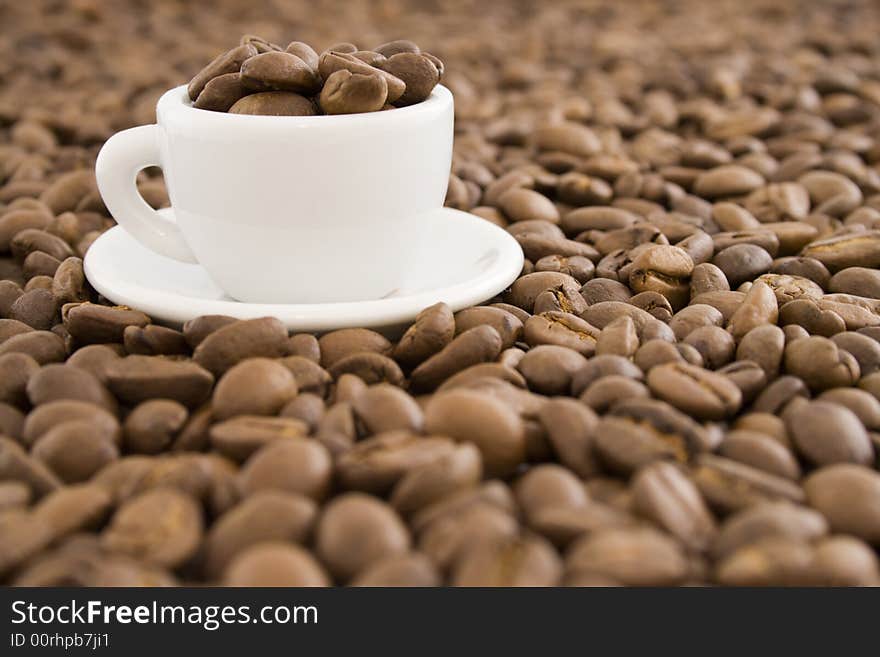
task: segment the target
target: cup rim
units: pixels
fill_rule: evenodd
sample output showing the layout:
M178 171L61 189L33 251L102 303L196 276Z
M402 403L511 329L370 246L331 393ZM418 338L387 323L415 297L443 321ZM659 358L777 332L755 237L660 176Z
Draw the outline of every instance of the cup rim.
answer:
M427 99L419 103L391 110L351 114L296 116L252 115L213 111L194 107L189 97L187 85L180 85L165 92L157 103L157 117L171 113L184 115L187 119L228 125L237 123L253 125L260 124L271 124L277 127L300 125L326 125L339 126L358 123L380 124L440 112L452 103L453 97L449 89L438 83Z

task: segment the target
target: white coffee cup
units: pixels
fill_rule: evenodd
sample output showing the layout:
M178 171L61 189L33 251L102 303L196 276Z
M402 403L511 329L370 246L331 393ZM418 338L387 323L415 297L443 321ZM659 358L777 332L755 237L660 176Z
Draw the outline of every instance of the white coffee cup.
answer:
M446 87L438 85L426 101L407 107L365 114L302 117L237 115L192 108L185 85L167 91L157 103L157 123L118 132L105 143L96 161L97 182L106 206L121 226L147 247L164 256L201 265L225 292L238 301L260 303L319 303L378 299L402 285L421 239L419 215L443 206L451 163L453 132L453 97ZM171 222L146 205L134 183L139 170L156 165L162 168L176 222Z

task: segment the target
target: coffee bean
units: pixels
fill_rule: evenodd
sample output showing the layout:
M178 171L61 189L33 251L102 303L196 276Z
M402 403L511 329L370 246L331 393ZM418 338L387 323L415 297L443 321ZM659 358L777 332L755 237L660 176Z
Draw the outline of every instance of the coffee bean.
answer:
M334 72L326 80L320 94L320 106L325 114L349 114L378 111L384 107L388 94L388 87L385 79L378 75L363 75L342 69Z
M123 342L124 329L129 326L136 326L143 327L150 323L149 317L140 312L123 307L110 307L87 303L80 304L69 304L64 307L62 314L65 326L73 337L83 344L94 344L108 342Z
M444 303L438 303L423 310L416 317L415 323L406 331L394 349L393 354L394 358L405 367L413 367L423 362L441 350L451 342L455 332L455 323L451 309Z
M428 404L425 414L425 428L428 433L449 436L456 440L473 442L481 451L484 469L488 476L504 476L512 473L525 458L525 434L521 419L503 403L484 393L465 390L454 390L437 394Z
M684 554L678 544L661 532L647 528L620 529L608 528L589 534L575 543L566 556L566 570L572 573L590 572L609 577L626 585L639 586L667 586L683 582L688 573L688 565Z
M405 392L392 385L386 384L380 384L369 387L353 401L353 407L359 419L365 426L370 435L396 430L421 431L424 420L423 413L416 401Z
M194 349L209 335L218 329L238 321L235 318L221 315L203 315L188 321L183 325L182 330L184 336L190 348Z
M191 100L195 101L199 96L209 81L221 75L238 72L244 61L258 54L258 50L251 43L245 43L218 56L195 76L189 84L188 93Z
M330 490L333 466L329 451L316 441L307 439L273 441L257 451L249 458L240 471L241 486L246 495L251 495L259 491L274 489L304 495L316 501L322 500Z
M182 333L165 327L154 325L149 325L145 327L129 326L124 330L123 339L125 350L130 354L153 355L184 355L189 353L189 348Z
M410 469L397 481L390 498L392 506L399 512L406 515L415 512L457 492L478 485L482 471L482 461L480 451L471 443L463 443L453 448L450 452L438 455L435 459Z
M140 356L135 355L112 360L105 366L107 386L113 394L125 403L136 404L150 399L163 398L171 399L191 408L197 406L208 398L214 379L210 372L192 362L174 361L158 357Z
M112 442L118 443L120 439L120 425L115 415L98 405L90 402L71 399L62 399L41 404L27 415L22 430L22 438L25 445L32 446L41 436L54 427L63 422L71 420L83 420L92 425L93 431L101 434Z
M235 460L243 461L263 446L276 441L284 441L306 435L308 427L302 422L290 417L270 417L239 415L231 419L212 425L209 431L212 446L221 453Z
M58 312L57 303L51 291L43 289L34 289L25 292L15 300L10 309L9 315L11 319L20 321L36 330L48 330L56 323Z
M242 361L231 368L219 379L213 394L212 406L214 418L222 420L241 415L275 415L292 398L298 393L293 374L282 364L265 358L250 358Z
M786 418L786 425L795 446L800 454L818 466L829 465L836 463L851 463L870 464L874 459L874 450L863 425L855 414L844 406L824 401L815 401L804 405Z
M685 363L668 363L652 368L647 377L648 386L655 395L667 401L678 408L700 419L721 419L736 413L741 403L741 391L725 377Z
M824 392L819 396L819 400L830 402L845 407L855 414L867 430L874 430L880 429L880 402L868 393L862 390L854 388L836 388Z
M880 298L880 273L875 269L855 266L839 270L829 281L828 290L835 293L844 293L876 299Z
M747 508L732 515L725 521L713 546L713 550L720 558L731 554L740 548L757 542L764 538L777 536L798 541L813 541L828 533L828 524L822 516L811 509L786 502L766 502Z
M287 331L279 320L272 318L261 318L250 320L241 320L216 329L201 341L194 351L193 360L216 376L220 375L245 358L256 357L277 358L288 354L288 338Z
M768 271L772 264L772 258L768 252L762 248L753 244L737 244L728 247L717 253L712 260L713 264L720 268L731 286L736 287L746 281L751 280Z
M317 513L315 503L303 496L275 490L266 490L252 494L219 517L207 532L204 540L203 555L200 559L205 574L212 578L220 577L238 555L243 555L247 549L265 542L276 541L302 543L311 535Z
M802 379L811 390L820 391L830 388L851 385L857 381L860 375L858 363L848 352L839 349L835 343L824 337L813 336L787 344L785 350L785 367L787 372Z
M713 540L716 532L715 523L700 494L691 481L675 466L668 463L658 462L641 469L635 476L633 482L633 501L635 510L649 518L678 538L687 546L696 550L706 550Z
M529 317L524 326L524 338L527 343L533 346L542 345L557 345L571 349L584 356L592 356L595 352L600 333L597 328L586 321L567 312L551 311Z
M562 565L556 552L549 543L537 536L524 536L506 540L483 542L466 551L457 562L452 577L452 585L457 586L554 586L561 576Z
M838 347L853 356L859 364L860 376L865 376L880 369L880 343L868 337L858 333L848 331L834 335L831 339Z
M57 425L43 434L32 446L32 455L44 464L63 481L67 483L85 482L104 466L120 456L118 449L114 442L96 431L93 424L84 420L68 420Z
M247 587L273 587L277 586L322 587L330 585L329 577L320 565L308 551L295 545L268 541L246 548L230 562L223 575L224 586Z
M777 298L770 287L759 279L749 290L740 306L733 314L728 322L727 329L735 339L740 340L755 328L765 325L776 325L779 315L778 311Z
M51 364L45 366L31 376L27 385L27 392L28 398L32 405L37 406L46 403L63 399L69 399L89 402L102 407L114 414L117 409L117 402L101 382L93 375L82 369L60 364Z
M521 360L517 368L525 377L531 390L545 394L565 394L571 386L572 376L586 364L586 359L578 352L567 347L556 345L540 345L529 350Z
M394 511L378 499L361 493L349 493L339 497L327 505L316 529L316 550L333 575L340 580L347 581L381 559L403 554L410 548L410 537L408 531Z
M880 493L880 477L872 470L863 466L852 464L836 464L819 469L804 481L804 488L810 505L818 511L827 519L832 531L855 535L876 546L880 541L880 517L877 512L877 497Z
M432 390L452 375L473 364L494 360L502 349L501 339L497 331L489 326L479 326L464 332L455 338L438 352L420 364L412 373L410 381L411 388L416 391L425 391Z
M350 583L351 586L372 587L420 587L437 586L441 583L440 576L432 562L418 552L406 555L390 557L379 561L368 567Z
M380 53L387 57L386 61L381 62L379 68L402 80L406 85L404 93L392 103L398 106L412 105L426 100L439 80L441 72L431 60L418 52L399 52L394 54Z
M185 423L188 418L188 410L177 401L157 399L144 402L135 407L125 420L124 425L124 443L129 451L138 453L155 454L166 450Z
M742 509L765 501L782 500L798 503L804 500L804 492L799 486L787 479L729 459L704 454L697 457L696 467L692 475L694 482L709 505L725 513Z
M404 431L391 431L374 436L358 443L350 450L340 456L336 463L336 473L339 483L345 488L380 494L387 492L410 470L429 463L453 451L453 443L446 438L432 437L423 437Z
M745 429L738 429L728 432L719 450L719 454L725 457L792 480L797 481L801 475L801 469L792 453L787 447L776 440L759 432Z

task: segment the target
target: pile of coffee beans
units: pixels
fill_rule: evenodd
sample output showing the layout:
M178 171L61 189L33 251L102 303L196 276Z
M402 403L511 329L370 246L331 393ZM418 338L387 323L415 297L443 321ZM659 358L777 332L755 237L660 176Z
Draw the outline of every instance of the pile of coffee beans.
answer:
M418 45L409 40L397 40L382 44L371 50L361 50L353 43L334 44L320 55L306 43L295 41L283 48L255 35L244 35L238 46L218 56L190 81L187 92L195 108L238 114L297 116L364 113L417 104L428 98L444 73L444 65L437 57L421 51Z
M315 0L309 3L210 3L150 2L126 7L89 0L0 4L0 235L0 582L15 585L794 585L874 585L880 582L880 44L880 8L875 2L697 2L529 2ZM180 83L245 30L276 42L289 33L348 56L338 42L383 43L407 34L450 64L444 82L456 96L456 139L447 205L473 212L515 235L527 257L523 272L508 290L483 305L454 312L442 303L426 308L402 335L386 336L365 328L293 335L275 318L198 317L178 328L160 326L138 309L114 306L94 293L83 276L82 257L98 235L114 224L95 189L94 153L113 131L152 120L156 97ZM141 172L138 188L154 208L168 203L159 171ZM249 60L288 58L262 40L245 39ZM358 78L350 57L326 54L340 65L332 92ZM292 44L285 53L306 63L312 52ZM269 81L269 65L253 78Z

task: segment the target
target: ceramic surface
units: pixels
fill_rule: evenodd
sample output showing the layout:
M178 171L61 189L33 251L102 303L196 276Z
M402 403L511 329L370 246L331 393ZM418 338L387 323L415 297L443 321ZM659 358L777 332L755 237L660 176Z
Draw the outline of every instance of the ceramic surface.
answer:
M266 304L237 302L226 295L201 266L179 262L157 254L142 245L121 227L114 227L97 239L85 256L85 272L93 287L112 302L141 310L160 322L178 325L199 315L222 314L244 319L267 316L278 317L292 330L320 331L359 326L391 330L411 321L422 309L442 300L457 310L485 301L505 289L520 273L524 257L518 243L505 231L474 215L443 207L422 216L425 243L417 252L407 276L384 289L373 300L314 304ZM168 208L158 214L170 225L174 225L173 212ZM310 277L310 283L319 289L322 284L323 274Z
M157 123L120 132L107 141L95 162L99 189L110 212L132 236L157 253L186 263L198 262L230 297L252 303L317 303L374 299L410 273L425 238L425 214L443 206L451 163L453 132L453 97L446 88L438 85L426 101L407 107L365 114L302 117L237 115L193 108L184 85L166 92L157 103ZM138 194L134 183L137 171L152 165L161 166L178 223L170 223L150 208Z

